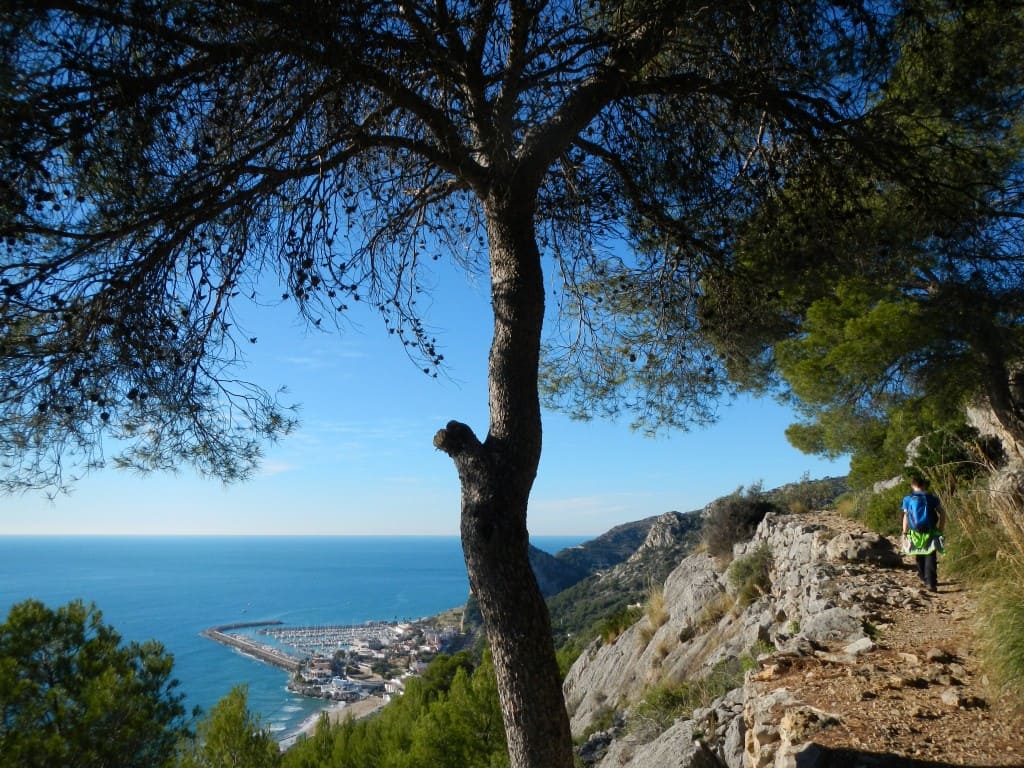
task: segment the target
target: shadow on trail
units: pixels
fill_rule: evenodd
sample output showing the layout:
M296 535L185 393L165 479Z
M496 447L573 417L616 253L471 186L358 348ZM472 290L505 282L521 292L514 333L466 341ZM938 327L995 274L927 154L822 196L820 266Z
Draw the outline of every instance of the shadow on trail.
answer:
M834 749L811 744L795 756L795 768L953 768L997 768L996 764L961 764L935 760L924 760L889 754L867 752L850 749ZM1004 768L1008 764L1002 764Z

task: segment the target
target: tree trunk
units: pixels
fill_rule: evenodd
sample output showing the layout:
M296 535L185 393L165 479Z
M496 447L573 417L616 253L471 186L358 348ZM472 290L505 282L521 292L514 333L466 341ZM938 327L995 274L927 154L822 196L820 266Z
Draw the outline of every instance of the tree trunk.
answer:
M1024 444L1024 416L1018 394L1019 390L1016 380L1017 374L1011 367L1001 350L989 347L982 352L985 390L992 412L1006 433L1005 438L1013 443L1006 448L1017 455L1021 455Z
M573 764L571 739L551 633L548 611L528 560L527 504L541 453L541 423L537 378L544 309L543 278L533 223L534 206L508 195L501 201L491 200L485 207L488 223L494 329L489 365L490 429L482 444L467 425L451 422L435 436L435 445L453 457L461 480L461 536L471 588L479 602L492 652L512 768L571 768Z

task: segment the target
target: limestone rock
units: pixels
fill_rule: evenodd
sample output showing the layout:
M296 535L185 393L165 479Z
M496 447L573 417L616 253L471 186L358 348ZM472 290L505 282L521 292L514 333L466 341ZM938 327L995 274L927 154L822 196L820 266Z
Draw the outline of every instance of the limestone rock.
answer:
M877 646L870 638L865 636L854 642L846 646L843 650L844 653L854 656L858 656L873 651Z
M833 607L808 617L801 625L800 633L813 643L821 645L840 644L849 644L866 637L862 621L855 611L847 608Z
M828 557L833 562L868 562L888 567L898 567L902 562L902 557L895 549L890 540L875 533L863 533L856 536L850 533L845 532L838 535L827 544L826 549Z
M722 578L712 558L705 553L686 557L665 582L663 592L668 619L661 627L652 628L646 618L627 630L613 643L591 647L571 668L564 684L564 692L574 734L582 733L608 706L614 708L638 700L649 686L661 678L680 679L700 677L706 658L717 653L737 655L744 649L735 645L746 641L743 637L732 645L719 637L694 630L713 613L704 610L725 592Z
M640 744L630 737L616 741L599 764L599 768L720 768L720 764L712 751L700 740L696 736L693 722L687 720L676 723L654 740L645 744Z

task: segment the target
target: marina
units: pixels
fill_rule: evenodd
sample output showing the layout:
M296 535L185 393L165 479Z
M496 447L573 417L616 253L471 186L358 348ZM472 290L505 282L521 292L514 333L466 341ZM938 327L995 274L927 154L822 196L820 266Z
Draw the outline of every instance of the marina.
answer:
M408 634L411 627L407 624L393 624L385 622L368 622L360 625L334 625L299 627L289 627L275 626L259 630L259 634L273 638L276 642L294 649L305 655L311 656L319 654L329 656L340 650L363 649L380 649L391 645Z
M288 690L305 696L352 703L373 696L389 697L405 689L401 678L419 673L433 656L462 639L458 628L451 624L441 624L432 618L412 622L371 621L356 625L285 626L281 621L251 621L220 625L204 630L201 635L256 659L289 672Z

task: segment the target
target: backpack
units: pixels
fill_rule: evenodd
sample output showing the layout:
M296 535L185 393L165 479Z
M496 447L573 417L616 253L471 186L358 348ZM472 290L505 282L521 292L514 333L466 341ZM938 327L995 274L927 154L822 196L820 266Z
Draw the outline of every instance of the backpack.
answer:
M932 530L937 523L936 515L929 506L927 493L914 493L907 497L905 505L909 527L913 530L919 532L927 532Z

